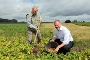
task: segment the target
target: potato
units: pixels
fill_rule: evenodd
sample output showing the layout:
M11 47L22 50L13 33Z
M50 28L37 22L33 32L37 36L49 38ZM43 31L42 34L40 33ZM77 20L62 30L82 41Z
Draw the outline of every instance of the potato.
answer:
M49 47L48 52L54 52L55 48L50 48Z

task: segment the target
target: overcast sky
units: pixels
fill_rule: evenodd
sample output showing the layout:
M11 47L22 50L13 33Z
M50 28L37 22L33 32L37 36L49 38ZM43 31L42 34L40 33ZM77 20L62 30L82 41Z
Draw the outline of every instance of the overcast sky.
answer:
M69 20L74 21L72 20L85 21L90 21L90 0L0 0L0 18L13 19L17 19L19 21L23 21L27 20L25 18L26 14L30 12L32 7L35 5L39 7L38 8L42 18L42 21L47 22L52 22L57 19L58 19L62 22L66 21L64 20Z

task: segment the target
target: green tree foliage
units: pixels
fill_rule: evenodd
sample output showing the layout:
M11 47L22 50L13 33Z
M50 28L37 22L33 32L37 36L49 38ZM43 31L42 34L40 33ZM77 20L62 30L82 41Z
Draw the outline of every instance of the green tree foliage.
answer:
M0 23L13 23L11 22L16 23L17 23L17 20L15 19L10 20L8 19L4 19L0 18Z
M71 23L71 21L70 20L66 20L65 23Z
M77 20L72 21L75 22L77 22Z

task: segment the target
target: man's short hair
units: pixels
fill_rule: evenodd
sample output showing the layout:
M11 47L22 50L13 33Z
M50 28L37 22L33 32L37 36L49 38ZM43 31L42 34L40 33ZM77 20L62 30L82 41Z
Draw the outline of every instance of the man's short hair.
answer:
M55 20L54 23L54 25L56 21L57 22L61 23L60 20Z
M38 7L37 6L33 6L32 9L32 11L35 7L36 8L38 12Z

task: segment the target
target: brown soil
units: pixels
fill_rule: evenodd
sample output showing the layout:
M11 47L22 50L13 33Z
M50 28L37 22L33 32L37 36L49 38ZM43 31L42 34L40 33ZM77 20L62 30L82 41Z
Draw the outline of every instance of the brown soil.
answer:
M37 45L33 47L35 48L32 49L32 53L36 56L38 51L39 51L41 47Z

